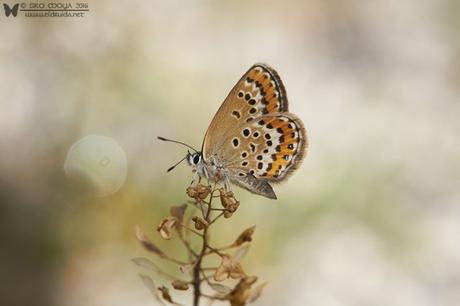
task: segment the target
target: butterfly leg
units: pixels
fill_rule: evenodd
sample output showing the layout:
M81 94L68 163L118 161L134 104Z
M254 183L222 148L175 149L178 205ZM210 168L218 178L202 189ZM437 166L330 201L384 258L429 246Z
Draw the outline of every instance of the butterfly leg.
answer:
M226 192L230 192L231 191L231 187L230 182L228 175L223 174L225 175L223 177L224 185Z
M207 168L205 167L203 167L202 170L203 175L206 179L208 188L209 187L211 187L211 185L209 173ZM203 176L200 176L200 180L201 178Z
M190 186L197 185L201 180L201 176L197 173L199 172L195 171L193 173L192 180L190 184Z

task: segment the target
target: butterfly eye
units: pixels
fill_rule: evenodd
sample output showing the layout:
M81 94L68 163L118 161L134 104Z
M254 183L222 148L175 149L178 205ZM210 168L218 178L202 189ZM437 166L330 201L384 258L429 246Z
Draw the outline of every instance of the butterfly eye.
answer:
M195 165L199 163L200 159L201 158L199 154L196 154L193 158L193 162Z

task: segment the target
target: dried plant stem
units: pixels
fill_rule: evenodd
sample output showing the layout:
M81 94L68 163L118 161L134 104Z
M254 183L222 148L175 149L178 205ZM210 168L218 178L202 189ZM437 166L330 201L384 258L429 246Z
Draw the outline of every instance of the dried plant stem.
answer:
M201 263L202 265L202 260L206 253L206 251L209 247L208 242L208 227L205 227L203 231L202 240L202 247L195 266L193 272L193 287L194 293L193 306L199 306L199 300L202 295L201 290L201 284L200 273L202 270ZM209 206L208 207L206 214L202 208L201 210L206 222L211 223L210 219L213 195L214 194L215 186L214 187L210 197L209 202L205 203Z
M201 185L191 186L186 190L187 195L195 200L193 203L188 202L182 205L171 207L170 216L163 219L157 229L163 239L170 240L175 232L186 249L188 256L188 262L182 261L168 255L155 245L140 228L136 226L136 235L138 239L147 250L159 257L170 262L180 265L180 271L189 276L187 280L181 279L163 271L153 262L145 258L138 258L132 259L136 264L173 280L170 285L176 290L184 290L193 289L193 306L199 306L201 298L209 299L210 303L217 300L227 301L233 306L243 306L253 301L259 296L263 286L258 286L252 290L251 286L257 281L257 277L246 275L239 261L247 253L248 243L252 241L252 235L256 226L247 228L231 243L219 248L210 245L211 226L218 221L230 218L239 206L239 202L234 198L233 193L222 188L216 188L216 182L213 187ZM142 279L159 303L164 305L169 304L179 306L184 306L174 300L167 286L156 287L151 279L147 276L141 275ZM216 268L202 263L207 263L208 256L219 257L220 263ZM219 283L228 279L239 280L232 287ZM220 203L223 208L212 207L214 198L220 198ZM208 285L213 294L202 293L202 285ZM188 204L196 209L190 214L185 215ZM192 243L192 237L202 244L195 247ZM238 248L233 254L228 254L227 250Z
M194 306L198 306L201 294L201 283L200 274L202 259L203 254L206 249L204 242L203 245L202 251L196 264L193 271L193 287L194 293L193 291L194 296L193 303Z
M218 219L224 215L224 214L223 210L219 215L217 215L214 219L209 222L209 225L213 224L214 222L218 220Z
M179 265L186 265L189 263L179 260L178 260L174 258L168 256L164 256L163 258Z
M191 228L181 223L178 224L183 227L185 229L197 235L198 236L203 237L204 234L202 234Z

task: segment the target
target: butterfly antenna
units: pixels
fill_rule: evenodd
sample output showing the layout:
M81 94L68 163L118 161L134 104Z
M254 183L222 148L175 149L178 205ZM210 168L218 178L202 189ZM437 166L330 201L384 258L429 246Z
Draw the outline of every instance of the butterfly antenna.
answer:
M169 168L168 167L167 172L170 172L171 171L178 165L187 158L188 155L187 155L184 157L179 161Z
M197 153L199 152L196 149L185 143L179 141L163 138L165 137L158 136L157 138L160 140L164 141L169 142L177 143L185 146L191 149Z

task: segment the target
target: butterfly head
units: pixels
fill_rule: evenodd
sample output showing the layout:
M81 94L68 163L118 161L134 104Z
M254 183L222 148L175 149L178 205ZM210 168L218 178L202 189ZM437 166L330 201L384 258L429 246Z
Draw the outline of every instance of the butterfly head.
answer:
M193 167L197 167L202 164L202 156L201 152L196 152L192 153L188 152L186 158L189 165Z
M190 166L194 169L192 170L197 173L201 178L206 177L204 178L209 178L213 176L215 171L214 167L209 166L204 160L201 152L196 151L192 153L188 152L185 158Z

